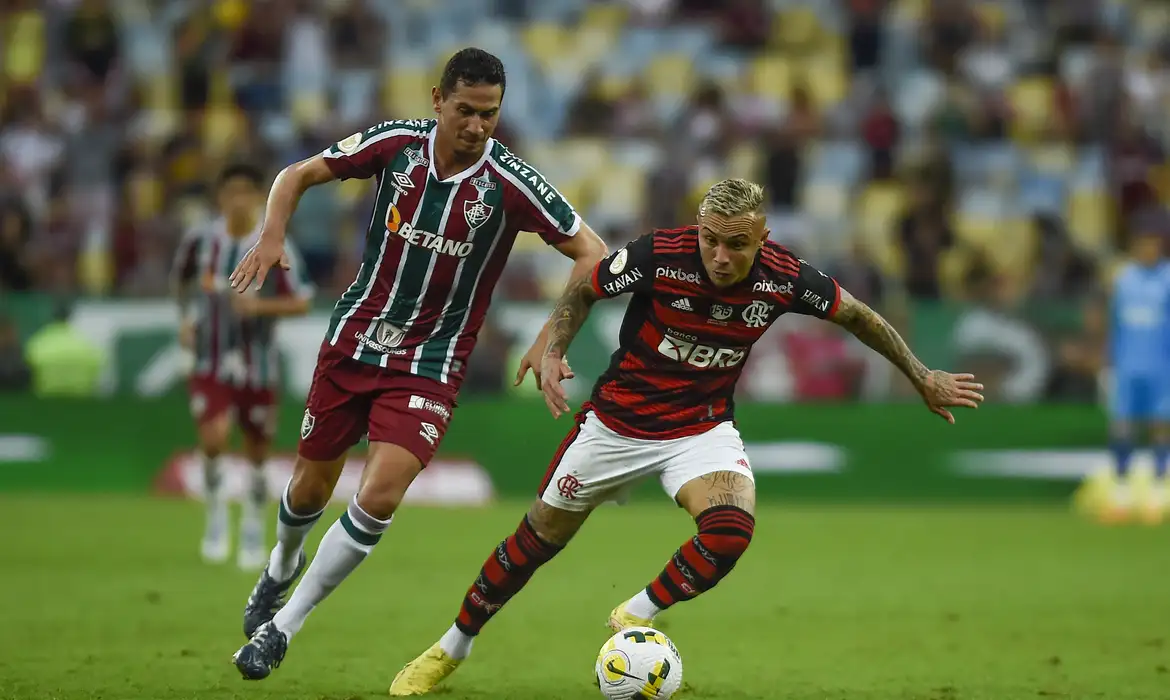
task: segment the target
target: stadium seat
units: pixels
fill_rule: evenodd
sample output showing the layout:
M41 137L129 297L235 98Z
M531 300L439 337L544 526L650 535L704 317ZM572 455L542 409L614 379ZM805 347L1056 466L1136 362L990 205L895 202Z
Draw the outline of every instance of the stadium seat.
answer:
M590 216L590 221L598 220L595 225L605 227L611 226L628 227L638 222L646 206L645 197L646 173L638 168L627 166L611 166L603 173L593 179L592 184L594 205L592 209L596 214Z
M754 58L751 63L749 84L755 94L781 102L786 102L791 94L793 83L793 63L785 56L778 53L768 53Z
M822 109L827 109L839 103L848 94L850 81L846 65L838 58L830 55L816 57L805 62L805 77L815 104Z
M1106 192L1102 188L1087 189L1079 188L1073 190L1069 199L1066 219L1070 236L1075 243L1086 250L1098 253L1109 247L1109 235L1112 225L1112 205Z
M754 144L748 143L740 143L733 148L727 160L727 177L736 177L751 180L757 180L763 163L762 151Z
M938 276L940 288L945 298L959 298L963 292L967 273L970 268L977 251L960 245L944 251L939 257Z
M1022 79L1007 90L1012 113L1010 131L1017 142L1034 142L1043 137L1054 122L1054 87L1050 79L1043 77L1031 77Z
M843 181L835 179L822 178L812 180L800 188L800 200L801 208L806 214L819 221L840 221L848 219L850 200L850 191Z
M1032 270L1037 249L1037 232L1032 222L1028 219L1012 218L1000 222L996 232L992 239L992 245L985 250L993 267L1013 280L1020 281L1026 279Z
M400 119L410 115L431 114L430 90L434 81L425 70L403 66L387 72L385 86L386 112Z
M887 271L892 271L895 266L894 256L896 251L894 229L905 208L905 194L901 186L890 182L875 182L866 186L861 192L854 205L853 219L857 222L857 233L866 249L874 255L876 261Z
M620 33L628 18L628 9L620 3L591 3L586 6L580 21L581 26L587 28L593 28L608 32L616 36Z
M811 47L821 38L823 31L820 20L813 8L801 5L777 12L773 19L771 44L776 48L798 53Z
M522 31L522 42L529 54L538 66L547 71L553 71L558 61L562 60L565 48L568 44L568 34L564 28L557 24L549 22L535 22L527 25Z
M693 67L691 57L683 53L661 53L650 60L646 68L645 76L652 98L664 97L669 99L688 97L690 91L693 87Z

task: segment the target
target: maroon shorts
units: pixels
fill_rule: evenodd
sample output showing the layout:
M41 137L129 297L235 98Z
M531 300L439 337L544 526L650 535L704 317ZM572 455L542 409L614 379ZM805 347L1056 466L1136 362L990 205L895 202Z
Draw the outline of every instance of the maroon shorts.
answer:
M249 438L262 441L270 441L276 430L277 408L276 392L269 388L235 386L209 376L192 376L189 381L190 407L197 424L201 426L229 412L241 429Z
M448 426L455 403L455 388L435 380L360 362L337 350L326 342L321 349L309 392L300 431L299 455L312 461L331 461L339 457L366 434L371 442L382 442L397 445L413 453L425 466L433 456Z

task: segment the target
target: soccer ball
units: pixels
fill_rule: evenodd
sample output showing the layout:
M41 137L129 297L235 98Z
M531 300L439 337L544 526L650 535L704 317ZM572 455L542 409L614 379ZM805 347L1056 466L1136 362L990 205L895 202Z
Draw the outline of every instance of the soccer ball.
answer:
M681 657L672 641L660 631L647 627L632 627L613 635L600 650L595 665L595 670L602 695L611 700L626 700L634 698L651 698L665 700L673 696L681 686L683 669Z

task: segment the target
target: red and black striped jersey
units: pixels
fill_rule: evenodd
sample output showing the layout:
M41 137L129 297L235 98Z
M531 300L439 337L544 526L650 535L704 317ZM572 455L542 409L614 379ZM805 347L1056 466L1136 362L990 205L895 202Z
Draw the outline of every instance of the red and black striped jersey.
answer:
M841 298L837 282L782 246L769 241L763 245L747 278L731 287L718 288L709 280L700 256L697 226L673 230L657 230L642 236L600 262L593 272L593 288L602 298L632 293L620 331L620 342L605 373L598 380L584 409L592 409L604 423L618 434L645 439L669 439L702 433L734 417L734 390L752 346L785 312L829 319Z

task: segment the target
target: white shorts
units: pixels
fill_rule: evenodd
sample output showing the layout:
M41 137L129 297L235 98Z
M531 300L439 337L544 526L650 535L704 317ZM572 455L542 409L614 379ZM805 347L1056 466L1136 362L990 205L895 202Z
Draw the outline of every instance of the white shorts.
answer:
M635 485L647 476L657 475L665 492L673 501L684 484L703 475L719 471L729 471L742 474L754 481L742 440L732 421L724 422L701 434L667 440L649 440L623 436L610 429L590 410L584 420L566 440L550 467L540 494L541 499L550 506L569 511L586 511L606 501L624 502Z

